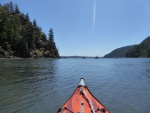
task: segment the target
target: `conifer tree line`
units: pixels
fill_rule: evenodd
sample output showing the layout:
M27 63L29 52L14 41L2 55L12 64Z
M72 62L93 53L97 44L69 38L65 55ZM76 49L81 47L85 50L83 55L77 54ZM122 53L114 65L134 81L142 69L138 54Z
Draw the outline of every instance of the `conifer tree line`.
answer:
M32 57L33 54L42 57L59 57L59 54L57 49L55 45L54 38L54 33L52 28L50 28L49 35L48 39L45 34L44 32L43 34L41 27L38 26L36 21L35 18L33 22L31 22L28 14L21 13L19 8L17 4L14 5L11 1L10 3L9 3L2 5L0 3L0 55L8 55L24 57ZM39 52L41 53L39 54L38 52Z
M123 57L130 58L140 58L138 57L143 58L150 58L150 36L147 37L147 38L143 40L140 44L132 45L119 48L118 48L114 50L108 54L107 54L103 57L108 58L116 58L120 57L119 58Z
M136 45L132 48L126 53L126 57L135 57L133 58L141 57L150 57L150 36L148 37L140 43L141 44Z

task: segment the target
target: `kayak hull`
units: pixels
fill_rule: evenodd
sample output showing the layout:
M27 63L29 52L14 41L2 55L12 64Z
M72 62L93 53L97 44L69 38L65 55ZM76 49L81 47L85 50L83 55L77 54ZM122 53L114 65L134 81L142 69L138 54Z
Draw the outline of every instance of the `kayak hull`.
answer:
M109 111L95 98L89 90L84 81L84 79L81 79L79 85L76 89L74 93L72 95L62 107L62 108L59 109L57 113L109 113Z

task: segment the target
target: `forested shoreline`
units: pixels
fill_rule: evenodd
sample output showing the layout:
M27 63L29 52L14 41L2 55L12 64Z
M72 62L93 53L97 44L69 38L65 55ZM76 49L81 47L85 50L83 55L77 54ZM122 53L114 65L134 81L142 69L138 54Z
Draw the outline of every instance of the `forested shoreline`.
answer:
M150 36L148 37L139 44L134 45L130 46L126 46L124 47L118 48L109 53L104 56L104 58L116 58L120 57L133 58L141 58L139 57L145 58L149 58L150 56Z
M131 57L135 58L140 57L145 57L149 58L150 56L150 36L148 37L139 44L130 49L126 54L126 57Z
M42 28L38 26L36 21L35 18L33 22L31 22L28 13L27 14L21 13L19 8L17 4L14 4L11 2L3 5L0 4L0 58L13 58L17 57L24 58L44 58L42 57L51 58L59 58L59 54L54 41L54 32L52 28L50 28L48 37L46 37L46 34L42 32Z

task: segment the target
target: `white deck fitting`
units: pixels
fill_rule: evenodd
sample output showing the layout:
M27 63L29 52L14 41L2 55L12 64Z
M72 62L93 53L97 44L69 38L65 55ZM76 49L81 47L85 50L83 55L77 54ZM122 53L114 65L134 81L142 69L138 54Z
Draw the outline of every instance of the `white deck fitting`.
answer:
M84 79L81 79L79 85L80 86L86 86L85 81L84 83Z

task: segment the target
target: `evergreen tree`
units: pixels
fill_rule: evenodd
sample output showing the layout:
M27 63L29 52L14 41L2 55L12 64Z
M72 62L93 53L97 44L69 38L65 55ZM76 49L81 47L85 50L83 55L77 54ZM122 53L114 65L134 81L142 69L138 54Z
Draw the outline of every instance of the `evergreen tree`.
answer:
M54 33L52 28L50 28L49 33L49 41L48 39L49 44L47 45L49 45L49 49L52 54L55 46L54 43Z
M12 2L13 1L10 1L9 6L9 10L12 14L14 11L14 6Z
M14 24L13 29L14 27L14 31L12 43L12 49L15 50L17 49L17 44L18 44L20 39L19 38L20 33L19 35L19 29L17 25L18 24Z
M150 57L150 49L148 49L147 53L147 57Z
M35 19L34 18L33 24L36 28L37 26L37 24Z
M52 43L54 42L54 33L52 28L50 28L49 33L49 42Z
M45 43L47 40L46 36L43 32L42 39Z
M18 47L17 49L19 53L25 53L29 52L28 44L25 38L23 38L19 41L18 45L19 49Z
M9 4L8 3L3 5L4 11L9 12Z
M49 42L50 52L58 57L59 57L59 54L57 49L55 45L54 38L54 33L52 28L50 28L49 35ZM54 55L53 57L55 57Z
M29 22L30 19L29 18L28 12L25 16L26 21Z
M15 13L20 14L20 11L17 4L15 4Z

